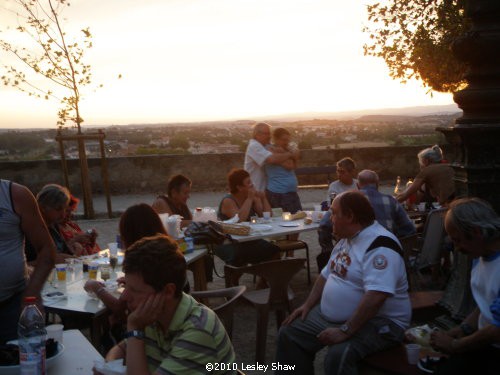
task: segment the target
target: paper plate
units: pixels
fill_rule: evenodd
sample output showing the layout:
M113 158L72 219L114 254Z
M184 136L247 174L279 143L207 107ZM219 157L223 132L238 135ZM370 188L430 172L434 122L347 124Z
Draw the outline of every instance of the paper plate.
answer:
M300 225L299 223L293 222L285 222L278 224L283 227L299 227Z

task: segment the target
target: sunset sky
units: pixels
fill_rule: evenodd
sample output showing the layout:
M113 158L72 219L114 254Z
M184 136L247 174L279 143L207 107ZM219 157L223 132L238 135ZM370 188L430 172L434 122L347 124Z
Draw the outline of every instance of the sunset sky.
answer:
M233 119L251 119L257 116L310 112L327 112L426 105L453 104L451 94L435 94L431 97L420 83L414 82L404 85L390 79L383 60L364 56L362 47L367 38L361 30L366 18L366 1L311 0L74 0L64 12L66 31L71 35L88 26L93 34L94 47L86 54L86 61L92 65L94 82L104 84L104 89L83 91L82 114L86 125L102 125ZM58 102L33 99L14 89L0 86L0 127L56 127ZM8 1L0 0L0 28L5 30L7 24L15 25L15 19L6 8ZM0 65L10 62L4 51L0 51ZM14 33L6 31L0 34L5 40Z

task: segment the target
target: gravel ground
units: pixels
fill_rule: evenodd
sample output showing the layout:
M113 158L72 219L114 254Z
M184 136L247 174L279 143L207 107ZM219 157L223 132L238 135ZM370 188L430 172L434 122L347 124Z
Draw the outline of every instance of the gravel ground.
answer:
M255 309L249 304L240 300L235 309L232 341L236 352L238 364L251 365L255 364L255 336L257 319ZM83 229L95 228L99 234L97 241L102 248L107 248L107 243L115 241L115 237L118 232L118 219L77 220ZM128 195L124 196L112 196L112 202L113 212L121 213L131 205L142 202L151 204L154 199L154 195ZM298 306L304 301L308 294L311 286L307 282L307 274L305 268L294 276L291 282L291 287L295 294L294 307ZM205 206L216 207L224 192L208 192L198 193L191 193L189 207ZM316 231L302 233L300 238L309 244L310 252L312 284L318 274L315 258L320 252ZM326 198L326 192L322 189L306 189L298 191L304 209L309 210ZM266 365L271 365L274 360L276 348L276 338L277 328L274 313L269 319L269 323L266 352ZM96 196L94 200L94 208L98 217L103 217L106 212L106 201L104 196ZM208 284L208 290L224 288L224 280L214 275L214 280ZM251 290L255 287L252 276L246 275L240 280L240 284L245 285ZM322 352L320 352L316 359L315 365L317 374L322 374ZM245 374L263 374L266 372L246 369ZM223 263L216 258L216 269L223 271ZM300 250L295 252L295 257L305 257L305 252ZM384 187L384 191L390 191L391 187ZM190 280L192 285L192 275L188 272ZM267 374L272 373L268 369Z

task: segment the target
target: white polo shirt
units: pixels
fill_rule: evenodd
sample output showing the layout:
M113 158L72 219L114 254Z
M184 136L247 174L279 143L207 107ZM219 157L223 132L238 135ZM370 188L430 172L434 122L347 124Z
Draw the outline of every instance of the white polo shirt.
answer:
M268 151L261 143L254 139L251 139L248 144L245 156L244 165L244 169L248 172L256 190L260 191L264 191L266 187L267 181L266 175L263 167L267 158L272 155L272 152Z

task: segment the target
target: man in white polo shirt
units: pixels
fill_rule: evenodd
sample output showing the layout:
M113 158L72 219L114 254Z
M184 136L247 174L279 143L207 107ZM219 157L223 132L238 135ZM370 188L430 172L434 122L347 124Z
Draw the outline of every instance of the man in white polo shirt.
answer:
M408 286L404 262L401 252L401 247L395 236L376 221L372 206L364 194L356 191L349 191L338 195L334 200L332 206L332 221L336 237L340 239L334 248L329 261L323 269L305 303L293 312L284 322L279 332L277 355L276 361L283 365L295 365L296 374L314 374L313 360L316 352L328 345L328 350L324 364L324 374L350 374L357 373L357 363L367 355L390 347L402 341L405 329L409 326L411 315L411 307L407 290Z
M270 143L271 137L271 128L269 124L265 123L257 123L253 129L253 138L250 140L246 151L244 163L244 168L250 175L253 184L256 190L261 192L265 191L267 179L263 167L265 163L274 164L280 164L288 159L293 158L295 154L287 151L282 153L274 153L266 149L266 146Z

